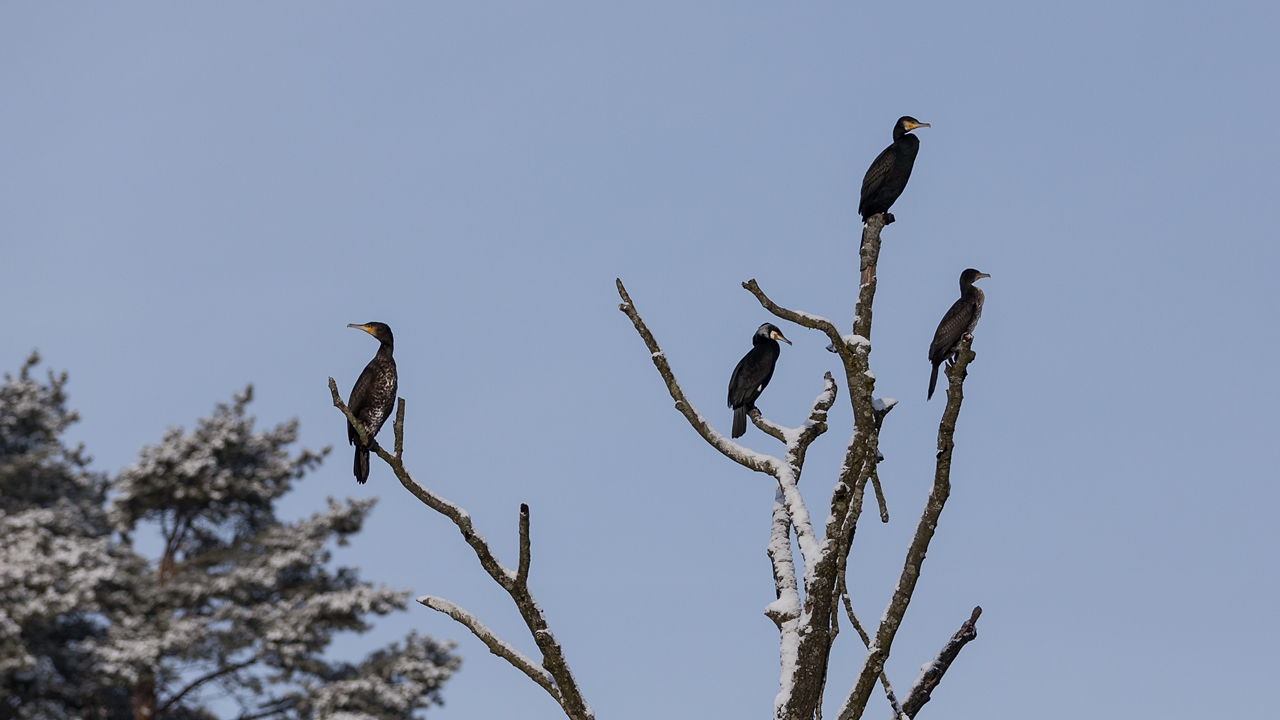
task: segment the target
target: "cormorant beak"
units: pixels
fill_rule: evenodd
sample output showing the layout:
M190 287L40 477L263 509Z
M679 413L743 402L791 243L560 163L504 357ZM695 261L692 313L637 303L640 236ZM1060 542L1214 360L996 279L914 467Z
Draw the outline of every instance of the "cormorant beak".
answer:
M777 331L773 331L771 334L772 339L784 342L788 344L788 345L792 345L791 341L785 338L781 333Z
M372 330L368 325L356 324L348 324L347 327L362 330L371 335L374 334Z
M913 123L908 120L907 126L907 130L912 130L924 127L924 128L931 127L929 123Z
M975 282L977 279L988 278L992 276L989 274L983 273L979 273L975 279Z

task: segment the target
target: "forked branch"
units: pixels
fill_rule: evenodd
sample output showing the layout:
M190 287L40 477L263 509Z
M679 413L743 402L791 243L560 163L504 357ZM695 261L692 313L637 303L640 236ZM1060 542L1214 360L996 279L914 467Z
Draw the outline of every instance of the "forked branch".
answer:
M541 667L499 638L468 611L444 599L427 596L418 599L422 604L448 615L471 630L490 650L530 677L552 696L571 720L594 720L593 712L583 698L556 639L548 627L544 613L532 596L527 586L531 553L529 535L529 507L522 503L519 524L520 543L518 571L513 571L503 566L494 555L483 537L475 531L469 514L459 506L437 495L414 480L403 464L404 398L399 399L394 426L394 454L388 452L369 437L366 429L341 399L334 378L328 378L333 404L344 414L355 429L359 439L389 465L404 487L422 502L451 520L474 551L481 565L494 581L510 595L543 656Z
M890 652L893 640L912 597L929 544L935 532L939 518L950 492L949 478L956 423L963 399L963 385L969 363L976 357L970 348L973 336L965 335L960 344L956 361L945 370L949 380L948 401L939 426L937 458L934 481L923 513L919 521L895 590L885 611L858 677L840 711L839 720L850 720L861 717L874 685Z
M808 512L798 489L798 468L793 462L753 451L725 437L713 428L707 420L697 412L682 390L663 351L639 314L620 279L615 282L622 302L618 308L630 319L649 351L654 364L665 383L677 409L706 442L730 459L754 471L771 475L777 480L786 501L786 509L792 518L807 574L817 563L820 551ZM825 420L826 413L834 399L834 381L828 377L824 391L816 402L809 423L799 431L803 437L797 437L798 457L802 463L804 448L826 429ZM829 395L830 401L823 403Z

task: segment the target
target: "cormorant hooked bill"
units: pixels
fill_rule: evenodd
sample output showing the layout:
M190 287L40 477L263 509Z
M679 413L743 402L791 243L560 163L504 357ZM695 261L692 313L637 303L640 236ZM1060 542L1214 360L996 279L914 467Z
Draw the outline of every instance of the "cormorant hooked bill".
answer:
M347 405L354 416L366 427L370 444L392 412L397 394L398 379L396 366L393 356L393 334L388 325L377 321L364 324L349 324L348 327L363 330L379 340L380 346L375 356L365 367L352 389ZM367 481L370 471L370 447L361 443L354 427L348 420L348 436L350 444L355 445L354 472L357 481L362 484Z
M877 156L865 174L861 190L859 213L864 221L878 213L885 213L885 224L893 223L894 217L887 212L904 190L908 182L919 147L919 139L909 131L922 127L930 127L929 123L922 123L909 116L903 116L896 122L893 132L894 142Z
M953 356L963 336L972 333L981 315L984 299L984 292L973 284L977 280L991 276L971 268L963 271L960 277L961 296L946 313L939 324L929 350L929 360L933 363L927 399L931 399L935 389L939 366L948 358Z
M791 344L782 334L779 328L770 323L765 323L759 327L752 338L753 348L742 358L733 371L728 388L728 405L734 411L731 437L738 438L745 434L747 414L771 379L780 353L779 341Z

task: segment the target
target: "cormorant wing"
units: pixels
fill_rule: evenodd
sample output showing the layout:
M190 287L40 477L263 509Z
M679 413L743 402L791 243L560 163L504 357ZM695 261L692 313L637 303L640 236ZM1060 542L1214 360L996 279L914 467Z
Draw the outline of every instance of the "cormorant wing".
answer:
M762 347L754 347L740 361L735 368L731 377L728 394L728 407L736 407L753 403L770 380L776 364L776 357L771 363L767 350Z
M370 391L375 378L376 370L372 361L364 369L354 385L348 400L348 406L354 416L360 418L369 402ZM353 425L348 420L348 434L349 444L356 444L358 437Z
M951 351L959 341L971 322L974 311L974 303L970 298L962 297L954 303L944 316L939 324L929 350L929 360L936 364L941 362Z
M870 198L878 191L893 168L896 155L894 145L890 145L878 155L868 169L863 180L860 196L859 212L862 213L863 209Z

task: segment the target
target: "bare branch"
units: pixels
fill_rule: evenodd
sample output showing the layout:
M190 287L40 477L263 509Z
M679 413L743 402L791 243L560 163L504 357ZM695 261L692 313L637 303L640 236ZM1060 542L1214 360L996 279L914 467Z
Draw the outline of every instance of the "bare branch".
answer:
M931 699L931 693L937 686L964 646L977 637L976 623L982 612L982 608L978 606L972 611L971 616L951 638L935 658L923 667L922 671L913 684L903 704L903 709L908 716L914 719L919 710Z
M423 503L452 520L472 548L485 571L510 595L543 655L542 665L554 681L557 694L554 695L568 717L574 720L593 720L594 714L582 696L557 640L548 628L544 614L517 573L503 566L493 554L484 538L475 531L469 514L459 506L438 496L414 480L402 463L403 433L405 402L401 397L394 427L396 456L374 443L370 443L370 448L391 467L401 484ZM328 379L334 406L343 412L355 428L362 442L368 442L366 431L342 401L333 378ZM527 542L527 533L521 540Z
M882 214L877 214L867 219L863 229L862 241L860 247L860 285L853 334L869 340L871 336L873 299L877 285L876 271L881 244L881 232L886 223Z
M512 646L501 639L479 620L474 614L447 600L432 596L417 597L418 602L432 609L448 615L467 628L488 647L491 653L502 658L524 673L545 690L559 703L564 704L550 674L531 659Z
M881 522L887 524L889 520L888 510L880 480L878 476L878 470L873 468L870 475L870 480L872 484L877 501Z
M965 335L959 346L956 362L945 370L950 382L947 404L939 427L937 460L934 483L907 554L903 569L893 595L879 625L876 635L856 681L841 709L838 720L849 720L860 717L870 696L871 690L891 649L892 642L910 601L930 542L936 529L939 518L950 492L949 476L955 429L963 398L963 384L969 363L976 357L971 348L972 336Z
M529 505L522 503L520 507L519 528L519 562L516 579L516 584L526 587L531 558Z
M841 571L838 583L838 590L851 624L857 632L865 647L870 648L870 638L854 613L845 582L845 573ZM901 720L903 710L892 688L886 672L882 670L880 674L880 680L887 698L894 712L894 720Z
M394 454L397 459L401 460L403 456L403 433L405 413L405 402L403 398L398 398L396 417L393 424L394 440Z
M414 480L408 473L399 457L394 456L378 445L369 443L366 430L342 401L333 378L328 379L334 405L342 411L355 428L362 442L369 444L372 450L391 467L402 484L423 503L452 520L459 529L465 539L472 547L486 572L505 589L511 589L516 574L504 567L493 555L483 537L474 531L469 514L459 506L438 496ZM396 432L396 446L403 446L403 408L406 402L401 398L394 428Z
M970 617L953 636L934 659L923 667L921 673L911 687L904 708L909 717L914 718L921 707L931 699L931 693L937 686L964 646L977 637L976 623L982 612L981 606L976 606L972 612Z

